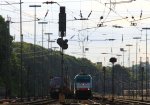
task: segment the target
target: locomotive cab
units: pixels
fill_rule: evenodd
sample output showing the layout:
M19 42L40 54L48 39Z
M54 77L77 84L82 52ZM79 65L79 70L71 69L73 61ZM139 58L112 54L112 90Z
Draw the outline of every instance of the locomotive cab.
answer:
M74 81L74 92L75 98L80 99L88 99L92 97L92 77L90 75L86 74L79 74L75 76Z

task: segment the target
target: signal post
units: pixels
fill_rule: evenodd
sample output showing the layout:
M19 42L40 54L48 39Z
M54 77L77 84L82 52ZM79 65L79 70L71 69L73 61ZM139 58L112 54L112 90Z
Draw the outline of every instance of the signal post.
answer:
M59 101L60 103L64 103L65 102L64 87L64 73L63 75L64 69L63 71L64 67L64 60L63 55L64 57L63 51L68 48L68 43L67 45L68 40L66 38L65 40L62 38L66 36L66 18L65 7L64 6L60 6L59 21L59 38L57 40L57 44L60 46L62 58L61 61L61 74L62 80L61 87L61 91L59 95Z
M112 63L112 101L114 101L114 63L118 61L117 60L115 57L111 57L109 61Z

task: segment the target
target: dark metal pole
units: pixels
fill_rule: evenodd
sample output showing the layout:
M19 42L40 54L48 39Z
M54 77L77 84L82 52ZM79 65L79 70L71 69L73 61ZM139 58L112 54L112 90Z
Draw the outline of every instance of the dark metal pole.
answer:
M48 78L47 83L47 92L49 95L49 87L48 83L49 85L49 79L50 77L49 72L50 74L49 70L50 72L50 67L49 67L51 64L50 54L49 45L50 39L50 35L54 34L52 33L45 33L45 35L48 35L48 55L49 59L48 62L47 75L47 80Z
M149 88L150 84L149 86L149 72L150 74L149 70L149 66L147 68L147 90L148 88L147 93L147 98L149 95L149 90L150 92ZM147 57L147 64L149 65L149 57Z
M136 39L136 99L137 97L137 82L138 84L137 79L137 49L138 51L137 47L137 43L138 44Z
M105 77L106 71L106 67L103 67L104 78L103 91L103 98L105 98Z
M112 100L114 100L114 63L111 64L113 64L112 69Z
M29 87L29 83L30 79L29 78L30 66L28 66L27 73L27 98L29 102L30 98L30 94L29 89L30 91Z
M124 68L124 53L126 50L123 49L125 48L120 48L120 52L121 50L123 53L123 58L122 65Z
M110 57L110 61L112 64L112 101L114 101L114 92L115 94L114 89L114 63L118 60L116 58L112 57L111 59Z
M48 35L48 58L49 56L48 62L47 75L48 79L47 84L49 84L50 74L49 76L50 67L49 67L51 63L50 60L50 56L49 47L50 35L49 33ZM47 85L47 90L48 88L47 92L48 90L48 96L50 92L49 88L49 85Z
M137 57L138 53L137 55L138 45L138 39L141 39L141 37L135 37L132 39L136 39L136 98L137 100L137 95L138 85L138 81L137 74L138 76L137 71L138 68L137 63Z
M150 30L150 28L146 27L147 28L143 28L141 29L146 30L146 64L145 68L146 72L146 99L147 101L148 89L148 67L147 54L147 30Z
M129 44L125 45L129 47L128 51L129 49L129 54L128 63L129 69L130 67L130 47L134 45Z
M132 90L133 100L134 98L134 61L132 61Z
M69 86L68 81L67 83L68 79L68 66L66 64L65 71L66 73L65 74L66 78L65 76L66 86Z
M23 64L22 66L23 59L22 52L23 52L22 47L23 49L23 40L22 27L22 1L20 0L20 36L21 45L20 48L21 46L20 51L21 56L20 54L21 59L20 63L22 64L20 64L21 66L20 70L21 69L20 71L21 73L20 77L21 75L20 79L21 77L20 82L21 82L20 85L20 91L21 103L23 100L23 85L22 87L23 83L22 72L22 68Z
M122 71L120 75L121 75L121 96L122 94L124 98L124 91L123 93L124 87L122 76L123 76ZM123 54L122 53L123 57L123 59L122 63L123 61L122 66L123 66L122 69L123 72L124 68L124 52L127 51L123 49L125 48L120 48L120 52L121 50Z
M148 78L147 80L148 76L147 73L148 75L147 71L148 73L147 65L148 67L147 56L147 28L146 30L146 67L145 65L146 69L145 67L146 71L146 99L147 101L147 97L148 93L147 95L148 91L148 87L147 89L148 85ZM150 28L149 27L149 29L150 29Z
M142 102L143 100L143 81L144 71L144 67L141 67L142 73Z
M63 5L61 8L60 6L59 20L59 36L62 38L59 38L58 37L57 42L61 48L61 57L62 55L61 62L61 75L62 79L61 88L61 93L59 95L59 99L60 103L64 103L65 99L64 101L65 98L64 93L63 89L64 91L64 73L63 75L64 71L64 60L63 56L64 58L63 50L68 48L68 43L67 45L68 40L63 40L63 37L67 36L66 35L66 17L65 8Z
M124 49L123 52L123 66L121 74L121 78L122 88L122 93L124 99L124 86L123 77L123 73L122 73L125 68L124 67Z
M61 48L61 56L62 54L61 58L62 56L61 63L61 72L62 82L61 87L62 85L61 89L63 89L61 91L63 95L63 93L64 81L64 74L63 76L64 68L64 59L63 48ZM62 39L63 41L63 37L61 37Z
M43 72L44 74L44 56L43 49L44 49L43 46L44 48L43 43L43 38L44 38L43 34L44 32L43 25L49 23L47 22L39 22L37 23L42 24L42 68L41 75L42 73ZM41 76L41 86L42 84L41 89L41 93L43 99L43 97L45 88L44 90L44 75L42 75Z
M29 7L34 7L35 14L34 15L34 61L33 59L34 65L34 91L33 89L34 98L35 100L36 94L36 87L37 89L36 84L36 74L35 65L36 67L35 62L35 52L36 38L36 9L37 7L41 7L41 5L29 5Z
M130 47L133 45L130 44L125 45L129 47L128 51L129 49L129 55L128 62L129 72L131 72L130 65ZM130 99L131 90L130 92L131 88L131 80L129 76L129 97Z
M119 97L119 93L120 93L119 91L119 86L122 87L120 86L120 82L118 81L119 86L117 86L117 95ZM118 65L120 63L120 56L123 56L119 54L117 54L116 56L119 56L117 58L118 59ZM121 93L122 93L122 90L121 90ZM117 73L118 76L118 73ZM119 79L120 77L119 78L117 77ZM122 89L122 88L121 89Z

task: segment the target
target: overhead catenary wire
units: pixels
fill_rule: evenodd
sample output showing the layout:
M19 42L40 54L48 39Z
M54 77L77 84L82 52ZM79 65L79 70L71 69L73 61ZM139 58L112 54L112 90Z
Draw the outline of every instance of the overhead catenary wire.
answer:
M100 10L95 11L93 8L95 7L93 5L91 8L92 12L89 19L87 23L86 24L86 20L83 24L84 26L83 28L76 26L80 24L81 26L81 22L77 21L71 21L69 24L69 20L73 19L73 17L79 17L78 15L80 12L79 8L71 9L68 7L66 7L67 11L67 26L67 32L68 32L66 37L72 38L70 37L74 35L76 35L71 39L73 40L77 38L78 34L79 33L85 34L85 38L89 40L87 40L91 45L91 42L94 43L98 43L90 40L94 39L95 38L91 38L94 37L96 38L98 35L98 31L100 36L101 33L103 33L102 31L108 28L109 30L111 26L114 26L110 24L118 25L120 23L116 24L114 23L117 23L117 19L124 20L128 22L129 23L132 21L130 17L127 18L129 19L122 19L127 17L125 15L121 10L117 11L113 4L111 7L112 8L111 12L107 18L106 17L108 12L109 12L110 4L109 4L105 6L105 3L101 3L104 2L106 1L94 0L80 0L76 1L76 0L64 2L66 1L64 0L62 2L58 2L58 3L63 4L67 3L69 4L77 2L81 2L82 6L81 5L81 12L83 17L87 17L90 13L91 11L89 10L83 10L82 7L83 5L84 7L84 2L88 2L86 1L93 2L100 2L102 5L99 6L104 8ZM56 15L57 16L58 11L52 10L51 12L49 7L54 8L51 6L47 7L44 12L41 19L47 14L45 14L49 9L49 12L46 17L45 20L48 20L52 22L51 27L48 28L51 29L52 29L54 25L54 23L56 27L58 24L57 17L52 19L49 19L53 16L54 18L55 12L57 12ZM145 20L150 18L150 17L146 17L145 12L145 10L141 8L142 12L137 13L137 15L131 11L131 16L134 16L134 20L135 24L136 22L138 23L135 29L137 26L139 30L141 28L139 27L138 27L139 23L138 22L141 22ZM24 38L26 41L34 39L31 37L33 36L31 32L27 29L23 29L24 37ZM18 38L18 36L17 32L19 32L19 31L17 25L13 24L11 28L12 28L16 35ZM107 25L107 27L97 27L96 24L99 23L103 22L104 21L104 26L105 25ZM27 20L29 20L34 16L31 16L23 15L25 22L27 18ZM124 42L131 39L132 38L128 37L129 34L125 35L124 36ZM113 36L120 36L117 40L121 40L121 36L123 34L117 35L119 34L110 33ZM23 5L34 3L40 4L42 2L25 2ZM137 36L138 34L133 32L129 35L132 36ZM121 29L122 34L127 32L123 29ZM57 32L53 33L55 34L54 37L58 36L57 35ZM111 0L111 2L115 2L118 0ZM96 15L97 16L99 15L99 19L98 17L92 17ZM101 19L100 21L101 15L104 19L103 20ZM111 29L116 31L118 29L112 28L114 29ZM104 14L103 16L103 11L100 11L104 9ZM54 15L50 15L52 11ZM84 32L78 32L80 31L80 29ZM95 45L94 48L96 49L95 47L99 45ZM17 6L16 3L14 6L18 7ZM9 13L13 13L13 11L11 12L7 12ZM113 15L115 16L113 17L109 17ZM13 21L15 18L12 17ZM28 14L25 10L24 12ZM142 13L141 17L140 19L140 15ZM15 30L18 30L16 33ZM107 33L109 34L109 32L106 32L107 35ZM106 18L105 22L104 20L105 18ZM23 24L27 24L29 23L25 23ZM91 28L95 25L95 27ZM112 12L115 11L116 13ZM88 11L88 14L84 14L87 13ZM73 44L69 45L72 46ZM13 9L13 7L10 8ZM137 32L136 29L135 32ZM105 37L107 37L106 36L102 36ZM127 5L126 7L128 8ZM129 14L128 12L127 15ZM55 30L50 30L53 31ZM120 5L119 3L118 5ZM3 7L2 9L4 9ZM71 26L70 24L71 22ZM126 28L125 26L124 28ZM131 26L130 28L132 28ZM110 0L109 1L110 3ZM92 3L91 4L92 6ZM17 10L16 11L17 13ZM118 14L120 15L117 15ZM81 38L80 39L81 41Z
M110 7L112 6L108 7L107 5L103 4L104 6L108 8L114 13L123 19L125 18L123 17L119 14L112 8ZM130 23L132 23L126 18L125 20ZM108 13L109 15L110 10ZM135 27L139 30L136 26ZM99 3L101 4L100 1ZM103 22L105 22L104 20ZM110 1L111 1L112 0L110 0ZM97 0L97 2L98 2L98 1ZM111 3L110 4L111 6Z

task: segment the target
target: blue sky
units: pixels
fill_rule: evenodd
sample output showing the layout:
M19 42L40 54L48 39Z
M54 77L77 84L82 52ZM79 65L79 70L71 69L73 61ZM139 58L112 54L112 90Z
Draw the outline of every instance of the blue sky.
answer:
M141 29L144 27L149 27L150 18L150 0L138 0L134 1L130 0L53 0L58 3L62 6L66 6L67 24L67 33L64 39L68 39L69 48L64 52L67 54L78 57L85 57L89 59L93 62L104 62L104 56L105 58L105 64L108 65L109 63L109 58L113 56L119 58L115 55L122 54L119 48L123 48L128 51L126 51L124 57L125 66L128 66L128 59L129 55L128 48L125 44L131 44L133 45L130 50L130 57L132 58L130 62L135 61L136 51L136 40L132 37L141 37L141 40L138 40L138 63L141 56L143 61L145 61L145 48L146 50L145 41L145 37L146 31ZM24 41L32 43L34 42L34 8L29 7L29 5L41 5L41 7L37 8L36 13L36 17L40 19L40 21L46 21L49 23L44 26L44 33L47 32L53 33L50 40L55 40L59 37L58 34L58 22L59 6L56 4L42 4L47 1L43 0L22 0L23 4L22 5L23 29ZM10 24L10 31L12 36L15 36L15 41L20 41L20 37L19 32L20 32L19 23L19 8L19 4L12 4L15 3L19 3L19 0L0 0L0 13L6 20L9 16L12 22L15 22ZM36 28L36 33L37 39L36 43L39 45L42 45L41 41L42 27L37 21ZM80 13L82 14L83 18L87 18L90 13L88 20L75 20L74 18L80 19L81 17ZM47 48L47 36L44 36L44 47ZM84 55L83 52L83 44L85 48L90 48ZM55 47L59 47L55 41L52 46ZM122 64L122 58L121 56L118 63ZM150 38L149 34L150 30L147 31L148 39ZM104 55L100 54L105 52L109 54ZM120 26L123 28L115 28L115 26ZM101 25L105 27L98 27L99 24L103 24ZM136 26L132 26L132 23L136 24ZM113 41L108 39L116 39ZM47 16L44 15L48 12ZM32 21L30 22L24 22L26 21ZM149 49L148 51L148 57L149 55ZM150 49L150 46L147 47ZM102 18L99 17L104 17Z

